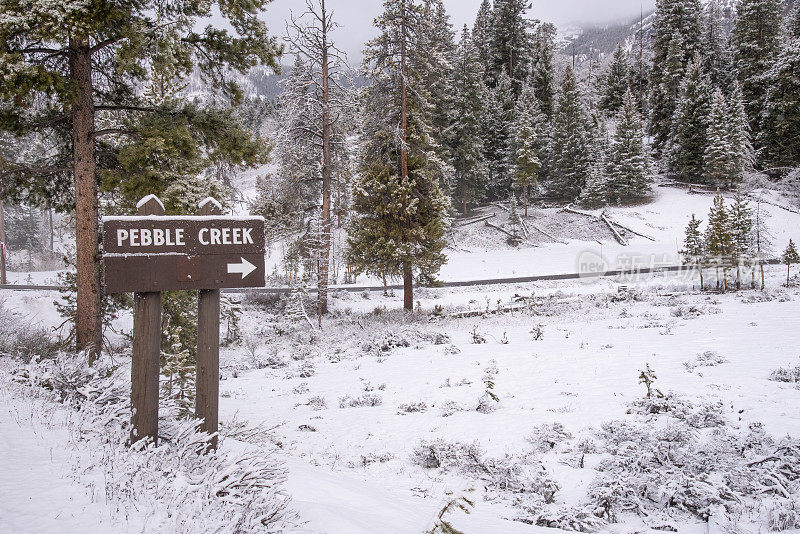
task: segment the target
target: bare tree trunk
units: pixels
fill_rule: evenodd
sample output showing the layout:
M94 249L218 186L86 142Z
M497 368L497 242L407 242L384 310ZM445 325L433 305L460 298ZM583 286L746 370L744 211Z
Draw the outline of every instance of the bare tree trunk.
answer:
M0 284L7 284L6 262L5 253L5 248L6 236L5 231L4 208L2 200L0 198Z
M704 291L704 287L703 274L702 267L700 261L697 261L697 269L699 274L700 280L701 291Z
M401 22L402 31L401 42L401 96L402 104L401 117L402 124L401 137L402 141L401 154L401 178L403 184L407 184L409 179L408 162L407 129L407 95L406 72L406 41L407 35L406 16L407 16L405 0L402 1L403 10ZM404 308L408 311L413 311L413 266L410 259L406 259L403 264L404 292Z
M76 88L76 96L72 107L73 135L73 167L75 186L76 208L77 282L76 338L78 351L88 350L90 366L98 358L102 347L102 332L100 306L101 296L98 233L98 207L94 137L94 114L91 54L88 43L84 41L71 40L69 47L71 78Z
M761 282L761 290L763 291L765 288L765 278L764 265L763 261L761 262L760 262Z
M322 70L322 134L323 150L322 173L322 244L319 253L318 296L317 300L319 321L321 326L321 317L328 312L328 296L329 270L331 250L331 176L332 172L331 147L330 89L329 80L329 67L328 20L326 11L325 0L320 0L322 25L321 32L322 43L321 48L322 56L321 60Z
M49 224L49 230L50 234L49 239L50 252L53 253L55 252L54 247L54 218L52 206L48 208Z

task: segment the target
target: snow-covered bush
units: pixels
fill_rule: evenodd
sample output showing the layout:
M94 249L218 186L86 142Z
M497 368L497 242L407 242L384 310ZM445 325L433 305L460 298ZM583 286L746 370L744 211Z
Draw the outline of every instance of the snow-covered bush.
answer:
M32 325L21 315L6 307L4 300L0 299L0 356L6 356L22 360L27 362L36 357L41 358L54 358L60 349L59 344L50 331L45 328Z
M427 411L428 407L425 402L414 402L400 405L398 409L398 413L402 414L411 413L419 413Z
M783 531L796 529L800 529L800 496L796 496L791 499L777 499L773 504L768 513L768 524L771 531Z
M714 351L709 350L699 354L692 360L686 361L683 364L686 369L691 372L698 367L713 367L721 364L728 363L728 360Z
M437 439L433 441L422 440L412 453L411 458L413 463L427 469L441 468L446 471L453 471L480 481L486 489L497 493L498 497L512 494L537 494L547 503L553 502L554 497L560 486L549 477L544 466L533 457L508 455L501 457L487 457L481 447L475 442L468 444Z
M443 417L448 417L458 412L465 411L465 408L460 404L454 401L447 401L440 406L440 415Z
M380 406L382 403L382 398L378 395L366 393L358 397L346 396L339 398L339 408L368 407Z
M594 514L592 509L572 508L563 506L561 507L546 509L539 514L534 523L538 526L577 532L596 532L606 526L606 521Z
M187 534L212 532L228 534L250 532L273 533L292 532L297 526L295 513L290 509L290 499L283 489L286 472L280 461L263 448L244 453L235 453L226 448L222 439L218 451L207 452L209 435L198 430L198 421L177 418L178 407L173 403L162 404L158 447L148 440L141 440L132 446L128 443L130 430L129 377L101 359L89 368L85 355L61 354L53 360L33 361L15 372L12 377L21 394L41 398L33 402L61 401L78 414L68 419L70 443L64 444L82 453L73 455L77 480L87 477L95 484L102 480L104 498L121 518L133 513L146 519L148 531ZM44 396L38 394L43 389L52 392Z
M800 382L800 364L793 367L781 367L774 370L770 373L770 380L775 381L789 383L795 383Z
M531 434L526 438L528 442L532 444L535 450L539 452L549 452L559 444L568 440L572 439L572 435L566 430L561 423L557 423L542 424L534 427Z

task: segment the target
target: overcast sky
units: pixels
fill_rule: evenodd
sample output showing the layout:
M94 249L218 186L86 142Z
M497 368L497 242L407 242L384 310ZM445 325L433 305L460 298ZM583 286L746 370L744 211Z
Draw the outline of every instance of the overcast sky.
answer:
M601 24L638 15L642 6L646 11L655 7L655 0L533 0L533 8L530 13L530 17L549 21L561 26L577 23L592 23ZM373 36L372 20L380 13L383 4L383 0L326 0L326 6L333 11L336 19L343 26L337 32L335 38L340 47L347 52L351 60L359 61L364 42ZM285 22L290 11L303 12L305 4L305 0L274 0L267 9L267 21L272 33L282 35L285 31ZM459 32L465 23L471 27L482 0L444 0L454 26Z

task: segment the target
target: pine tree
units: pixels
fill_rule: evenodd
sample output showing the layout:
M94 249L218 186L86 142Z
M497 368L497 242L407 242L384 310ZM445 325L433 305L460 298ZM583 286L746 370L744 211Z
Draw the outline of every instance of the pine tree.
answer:
M788 29L789 37L795 39L800 39L800 3L797 3L791 16Z
M492 37L494 33L494 13L491 0L482 0L472 31L472 38L478 53L480 63L484 70L484 74L486 77L490 76L493 55L492 54Z
M511 231L512 236L509 240L509 244L516 246L522 241L519 235L519 229L522 223L519 215L518 204L516 196L512 194L509 201L509 216L508 221Z
M654 137L655 146L659 151L668 143L672 129L672 121L679 97L678 90L680 81L684 74L687 65L699 49L701 34L701 5L699 0L657 0L654 27L653 57L650 84L652 89L651 104L650 132Z
M730 41L733 48L735 65L738 79L741 85L745 104L749 119L751 131L757 134L761 132L760 117L762 112L764 99L769 83L763 78L781 52L782 17L780 0L742 0L737 7L737 16Z
M786 286L788 287L790 283L790 270L792 264L800 263L800 255L792 239L790 239L787 247L783 253L781 259L783 264L787 265L787 277Z
M532 62L531 84L538 100L540 108L547 118L552 117L555 97L555 70L554 61L556 44L555 43L557 33L556 28L553 24L542 22L536 24L531 38Z
M492 45L492 78L498 84L501 73L505 72L511 79L513 93L516 99L531 73L529 32L530 23L525 16L530 7L529 0L495 0L494 5Z
M529 198L529 190L532 185L538 189L539 172L541 168L542 150L544 143L544 132L546 128L546 118L539 108L534 89L530 86L525 86L517 103L513 128L513 143L515 158L513 186L522 192L522 198L526 218L528 214Z
M595 152L586 182L586 184L580 195L579 200L580 205L590 209L595 209L606 205L608 198L608 178L606 175L606 162L605 151L598 141L593 144Z
M616 128L607 163L608 177L606 186L608 198L618 203L641 199L650 193L653 179L653 173L648 148L645 144L643 126L632 92L628 90L624 95L622 108L619 113Z
M800 94L800 39L790 39L776 62L763 78L766 85L766 90L760 128L757 138L757 144L760 148L759 157L761 165L770 169L772 174L779 174L781 169L800 166L800 102L797 95Z
M767 223L769 216L768 211L762 208L762 204L760 196L756 198L756 207L754 211L754 224L752 250L754 251L761 275L761 290L765 290L764 260L773 254L773 236ZM753 279L753 287L755 287L755 282Z
M448 143L454 119L454 108L456 104L452 90L454 63L456 51L455 36L450 19L442 0L422 0L422 41L417 45L422 47L421 56L423 60L419 65L421 81L427 89L430 109L430 129L428 142L430 145L428 165L440 176L440 186L445 192L454 188L454 169Z
M732 259L736 263L737 275L737 288L741 288L741 271L742 265L752 259L753 253L752 249L754 225L753 212L749 205L749 203L742 194L740 189L738 189L729 211L732 245Z
M449 145L455 171L455 186L454 195L461 207L462 213L466 213L468 205L476 203L481 200L485 192L488 171L484 156L484 142L481 136L481 128L487 91L484 85L484 69L480 61L480 56L465 24L456 56L452 90L455 97L455 110Z
M707 144L704 155L704 160L703 182L720 187L729 187L734 180L735 171L733 157L733 150L729 133L730 126L727 102L721 90L717 89L713 95L711 104L707 134Z
M630 73L626 55L621 45L616 48L613 56L612 61L601 80L601 96L598 107L602 110L614 113L618 111L622 106L628 87Z
M483 119L482 136L484 140L485 159L488 166L488 182L487 193L488 197L495 200L507 197L510 191L512 176L512 135L513 115L515 103L511 78L503 72L499 76L496 87L490 91Z
M174 401L178 409L178 414L182 417L192 417L194 410L196 387L196 362L195 357L190 350L186 349L181 338L181 326L175 326L168 334L169 347L162 350L161 358L163 362L162 369L162 392L165 397Z
M754 152L751 140L750 128L741 90L737 82L733 82L733 89L728 100L727 120L729 141L732 153L732 184L737 184L743 181L747 172L752 171L754 164Z
M685 233L684 246L680 253L685 264L695 264L699 274L700 280L701 292L704 288L702 266L706 254L705 245L700 228L702 221L697 219L693 213L691 219L686 229Z
M734 253L734 246L729 213L725 206L723 197L718 193L714 199L712 207L709 212L708 223L706 230L705 239L706 250L710 261L714 264L718 272L721 267L723 271L724 282L722 288L727 290L727 269ZM720 288L719 276L717 279L717 286Z
M710 0L707 5L703 22L703 34L701 40L702 59L704 72L709 75L713 87L729 89L734 74L733 67L733 59L728 48L723 19L722 8L718 0Z
M580 91L572 68L568 65L565 70L563 79L554 114L549 152L551 157L548 193L560 199L572 200L578 197L585 185L591 162L588 152L590 140L590 127Z
M702 178L704 169L703 165L705 152L708 145L708 131L712 94L709 78L704 73L698 56L689 65L686 76L681 85L679 103L673 122L669 160L669 170L674 174L687 181L696 181Z
M413 285L415 270L421 280L431 280L446 259L442 253L450 203L440 190L435 170L428 167L428 162L432 157L428 135L430 124L428 94L422 80L426 57L418 45L424 41L424 10L413 0L385 0L383 14L375 20L380 35L368 43L365 52L365 72L368 83L362 94L362 162L360 174L354 188L353 207L357 213L350 225L347 256L350 265L359 271L383 277L402 277L404 286L404 309L413 311Z
M164 74L172 82L186 79L196 70L220 99L236 103L241 99L241 91L230 75L234 72L245 73L259 63L277 70L281 49L274 38L269 37L261 15L270 0L235 0L221 3L181 0L165 3L159 1L47 2L11 0L0 3L0 71L4 74L0 89L0 128L22 138L31 133L38 133L54 144L48 158L17 165L3 173L4 189L26 195L25 202L76 213L77 285L76 342L78 350L90 349L90 364L97 357L102 346L100 257L99 248L98 178L118 165L116 158L119 147L131 143L142 145L149 143L147 128L158 122L175 130L190 123L195 135L189 137L190 153L200 145L202 154L217 151L221 155L227 147L225 133L213 130L220 126L195 105L180 101L167 104L150 101L141 88ZM223 21L236 28L236 32L225 31L210 21L216 11L215 20Z

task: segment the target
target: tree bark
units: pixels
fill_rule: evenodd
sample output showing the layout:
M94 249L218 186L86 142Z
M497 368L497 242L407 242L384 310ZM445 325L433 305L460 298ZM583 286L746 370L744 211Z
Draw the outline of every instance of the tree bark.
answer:
M323 139L322 184L322 215L321 219L322 243L319 253L318 296L317 300L318 308L318 319L321 328L321 317L328 312L328 295L329 273L331 250L331 177L332 173L331 146L330 90L329 75L328 23L325 0L320 0L322 20L321 36L322 40L321 52L322 78L322 135Z
M702 267L700 261L697 261L697 268L699 275L700 279L701 291L704 291L704 287L703 274Z
M408 124L407 117L407 94L406 71L406 46L407 32L406 19L407 13L405 0L402 3L401 28L402 33L401 38L401 119L402 123L401 130L401 138L402 142L401 151L401 179L403 184L407 184L409 179L408 162L407 129ZM409 257L403 261L404 295L404 308L408 311L413 311L413 266ZM410 224L406 213L406 224Z
M99 260L98 229L98 190L97 186L94 135L94 115L91 53L88 41L72 40L69 45L71 80L75 84L76 94L72 109L73 133L73 165L76 205L77 284L76 339L78 351L88 351L90 366L99 357L102 345L100 264Z
M413 268L410 261L405 261L403 264L404 294L404 309L408 311L413 311Z
M6 239L4 213L4 206L2 201L0 198L0 284L4 285L7 284L6 262L5 255L5 245Z

